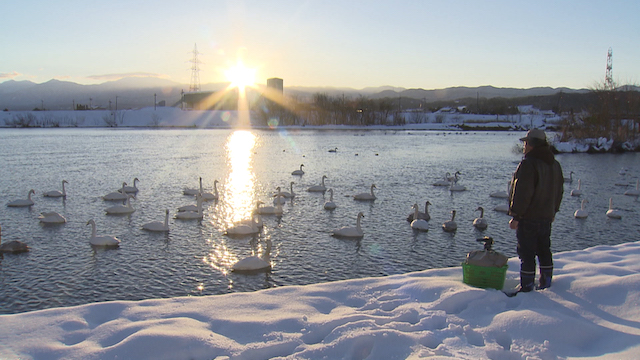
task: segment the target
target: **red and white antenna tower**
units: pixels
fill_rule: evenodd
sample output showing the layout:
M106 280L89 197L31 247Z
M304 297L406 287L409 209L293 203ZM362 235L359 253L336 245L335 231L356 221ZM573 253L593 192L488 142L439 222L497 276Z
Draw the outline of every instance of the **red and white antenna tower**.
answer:
M194 49L191 53L194 55L190 61L192 63L191 68L191 77L189 91L192 92L196 92L200 91L199 65L200 63L198 59L198 55L199 53L197 49L197 44L194 44Z
M611 47L608 49L607 62L605 80L605 85L607 89L612 90L614 87L612 75L612 49Z

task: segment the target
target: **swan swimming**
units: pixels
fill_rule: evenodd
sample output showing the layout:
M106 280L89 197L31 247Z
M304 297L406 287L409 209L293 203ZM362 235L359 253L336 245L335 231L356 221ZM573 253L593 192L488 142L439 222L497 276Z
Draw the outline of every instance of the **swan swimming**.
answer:
M433 183L433 186L450 186L450 180L449 180L451 176L449 172L447 172L444 177L444 178Z
M304 175L304 171L302 169L304 165L305 164L301 164L299 169L298 170L294 170L291 174L292 175Z
M199 188L195 189L191 188L187 188L183 189L183 194L186 195L197 195L197 194L202 192L202 179L203 178L199 177L199 184L200 184Z
M231 270L235 272L254 272L271 271L270 255L271 249L272 244L270 239L265 240L266 246L262 257L254 255L242 259L237 262L233 265Z
M280 196L288 199L290 198L294 198L296 194L294 193L293 188L294 183L292 180L290 183L290 192L283 191L279 191L275 194L272 196L276 197ZM276 188L279 189L281 188Z
M286 202L286 198L284 197L280 187L278 187L276 188L277 192L274 196L273 204L276 205L281 204L279 205L284 205Z
M457 183L457 179L451 181L450 184L449 190L452 191L466 191L466 187L462 185L458 185Z
M256 234L261 231L262 223L261 219L260 214L254 214L251 220L247 221L242 221L227 229L224 234L231 237L236 236L244 236Z
M364 216L363 212L358 212L357 218L356 227L343 227L332 232L332 236L337 237L360 238L362 238L364 235L363 231L361 227L361 220Z
M484 208L480 206L476 210L476 211L480 211L480 217L476 218L473 222L473 226L480 230L484 230L488 228L488 224L485 218L483 217L484 213Z
M15 240L7 242L8 243L2 243L2 239L1 226L0 229L0 253L17 253L28 252L31 248L26 244L20 241Z
M23 207L35 205L31 198L32 193L33 194L35 195L35 190L31 189L28 194L28 198L26 199L21 199L12 201L7 204L8 207Z
M200 191L202 195L204 201L213 201L211 200L217 201L219 197L217 186L218 180L214 180L214 193L203 192L201 187Z
M256 213L264 215L272 215L281 216L283 213L282 203L279 203L275 206L260 206L256 209ZM264 204L263 202L259 201L258 203L260 204Z
M334 192L332 188L331 188L327 190L329 191L330 197L329 201L325 202L323 206L325 210L332 210L336 208L337 206L333 200L333 196Z
M508 198L509 196L510 184L508 184L508 190L506 191L497 191L490 194L490 197L501 198Z
M414 219L410 224L411 228L415 230L422 231L428 231L429 227L429 225L428 221L419 217L419 208L418 204L414 204L413 206L414 212Z
M426 201L425 206L425 211L423 212L418 212L418 219L421 219L429 221L430 219L430 215L428 211L428 206L432 204L428 201ZM412 213L408 215L407 220L408 222L412 222L414 220L415 212L412 212Z
M125 186L123 189L119 190L120 192L131 193L136 193L139 191L136 185L137 182L139 182L139 180L137 177L133 179L133 186Z
M63 216L56 212L43 212L39 215L38 219L39 219L41 223L50 224L59 224L66 223L66 219Z
M149 231L160 232L169 232L170 230L168 223L169 219L169 211L167 208L165 211L165 217L164 222L156 221L151 222L147 223L142 226L142 229Z
M443 230L447 232L453 232L457 230L457 224L454 219L455 219L456 212L457 211L453 210L451 212L452 215L451 220L445 221L442 225Z
M130 199L134 197L132 195L128 195L125 205L117 205L109 207L105 210L107 214L111 215L122 214L130 214L134 212L136 210L131 206Z
M585 205L588 201L587 199L583 199L581 202L581 206L580 209L576 210L574 213L574 217L577 218L584 218L588 217L588 213L585 209Z
M203 201L202 196L198 195L196 195L197 203L197 210L195 211L186 211L178 212L175 216L176 219L188 220L192 220L203 219L203 212L202 203Z
M507 213L509 210L509 204L499 204L501 205L497 205L494 209L494 211L502 212Z
M640 196L640 180L637 180L635 189L631 189L626 191L624 194L624 195L633 196Z
M612 200L612 198L611 197L609 200L609 208L606 214L609 218L620 219L622 218L622 214L619 210L613 209Z
M566 178L565 176L564 181L566 183L571 183L573 180L572 176L574 173L572 170L569 174L569 178Z
M324 175L322 176L321 185L318 185L312 186L306 190L309 192L326 192L325 179L328 179L326 175Z
M373 189L377 187L376 186L375 184L372 184L370 188L370 192L368 193L362 193L354 195L354 200L365 201L372 201L376 200L376 196L374 194Z
M336 147L332 149L327 150L329 151L327 152L336 153L338 149L337 147Z
M66 180L62 180L62 192L56 190L44 192L43 195L45 197L66 197L66 195L65 184L69 184L68 183Z
M577 189L573 189L570 193L571 196L581 196L582 192L581 187L581 179L578 179L578 185Z
M102 197L104 199L102 200L111 201L122 201L128 199L128 194L124 190L128 183L124 182L123 181L122 187L123 188L117 191L113 192L112 192Z
M92 246L101 247L118 247L120 243L119 239L113 236L96 236L96 224L94 220L90 219L87 223L87 225L92 225L92 232L91 237L89 241Z

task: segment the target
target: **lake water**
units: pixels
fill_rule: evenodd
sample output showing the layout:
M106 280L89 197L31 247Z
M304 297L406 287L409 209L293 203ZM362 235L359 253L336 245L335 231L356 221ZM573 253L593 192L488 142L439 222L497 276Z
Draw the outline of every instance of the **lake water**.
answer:
M505 132L250 130L20 129L1 129L0 134L0 220L3 241L21 240L33 248L30 253L0 256L0 313L13 313L102 301L198 296L402 273L440 267L459 266L468 251L482 247L475 239L486 235L495 238L495 248L511 257L515 256L515 233L507 228L509 217L492 209L506 200L488 197L491 192L505 189L521 155L512 151L522 133ZM629 168L624 180L633 185L640 174L638 153L593 155L581 154L557 155L566 173L574 171L574 184L566 184L563 204L552 229L552 250L557 251L575 250L602 244L616 244L637 240L639 233L638 198L623 195L627 187L615 186L620 168ZM287 191L292 180L297 197L285 204L282 218L264 216L265 228L258 238L233 239L222 234L232 222L248 217L258 200L272 206L271 196L278 185ZM216 179L221 198L216 202L205 202L203 221L173 219L178 207L195 203L194 197L182 195L182 188L198 188L198 178L202 176L204 188L210 192ZM122 182L130 183L137 176L139 191L132 205L137 211L127 216L106 215L104 209L115 204L100 197L121 187ZM245 274L230 272L231 265L241 258L263 251L266 238L271 241L271 273ZM415 202L423 209L426 200L432 202L429 232L415 233L405 220ZM95 219L98 235L113 234L123 241L117 250L93 249L89 243L91 227L86 225L89 219ZM354 226L358 212L364 212L362 241L332 238L331 231L343 226ZM306 192L307 187L319 184L323 175L327 175L326 186L334 189L337 208L330 212L322 208L329 194ZM432 183L453 172L461 171L460 183L468 190L453 193ZM171 211L170 234L150 233L141 229L144 223L163 220L165 208ZM62 225L41 225L37 218L42 211L57 211L69 221ZM489 228L481 233L471 226L479 205L484 207ZM25 199L30 188L36 190L33 207L11 208L4 205L12 200ZM378 199L371 203L353 201L352 194L367 192L374 182ZM457 210L458 232L444 233L440 224L449 219L451 210ZM588 198L589 218L579 221L572 216L583 198ZM61 190L61 180L68 180L66 199L41 197L44 191ZM623 214L622 221L605 217L609 197ZM571 197L569 193L581 178L583 197ZM302 163L306 173L302 176L291 175Z

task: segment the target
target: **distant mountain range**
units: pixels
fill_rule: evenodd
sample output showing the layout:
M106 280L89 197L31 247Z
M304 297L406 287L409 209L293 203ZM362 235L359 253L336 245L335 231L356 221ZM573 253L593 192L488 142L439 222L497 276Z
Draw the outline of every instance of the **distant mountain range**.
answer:
M11 80L0 83L0 109L19 110L30 110L43 108L47 110L68 110L79 104L95 108L116 109L138 108L153 106L155 101L159 102L164 101L168 107L179 103L183 91L187 92L190 86L164 79L132 77L95 85L83 85L67 81L53 80L38 84L30 81L17 81ZM285 94L305 98L317 93L323 93L332 96L342 96L353 97L364 96L370 98L413 98L428 102L453 100L478 97L487 98L501 97L508 98L551 95L559 92L568 93L586 93L588 89L579 89L540 87L527 89L507 88L497 88L492 86L470 87L454 87L436 90L410 89L389 86L371 87L361 89L322 87L303 87L295 86L287 87L285 82ZM202 84L201 91L218 91L228 87L225 83ZM257 91L261 92L262 85Z

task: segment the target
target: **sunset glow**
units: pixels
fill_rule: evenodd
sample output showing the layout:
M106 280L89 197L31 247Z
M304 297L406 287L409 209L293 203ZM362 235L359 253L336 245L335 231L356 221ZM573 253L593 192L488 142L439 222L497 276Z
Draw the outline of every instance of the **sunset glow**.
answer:
M231 82L231 88L237 87L242 92L246 87L250 87L255 85L256 69L247 68L240 60L235 65L231 67L224 71L225 76L228 81Z

